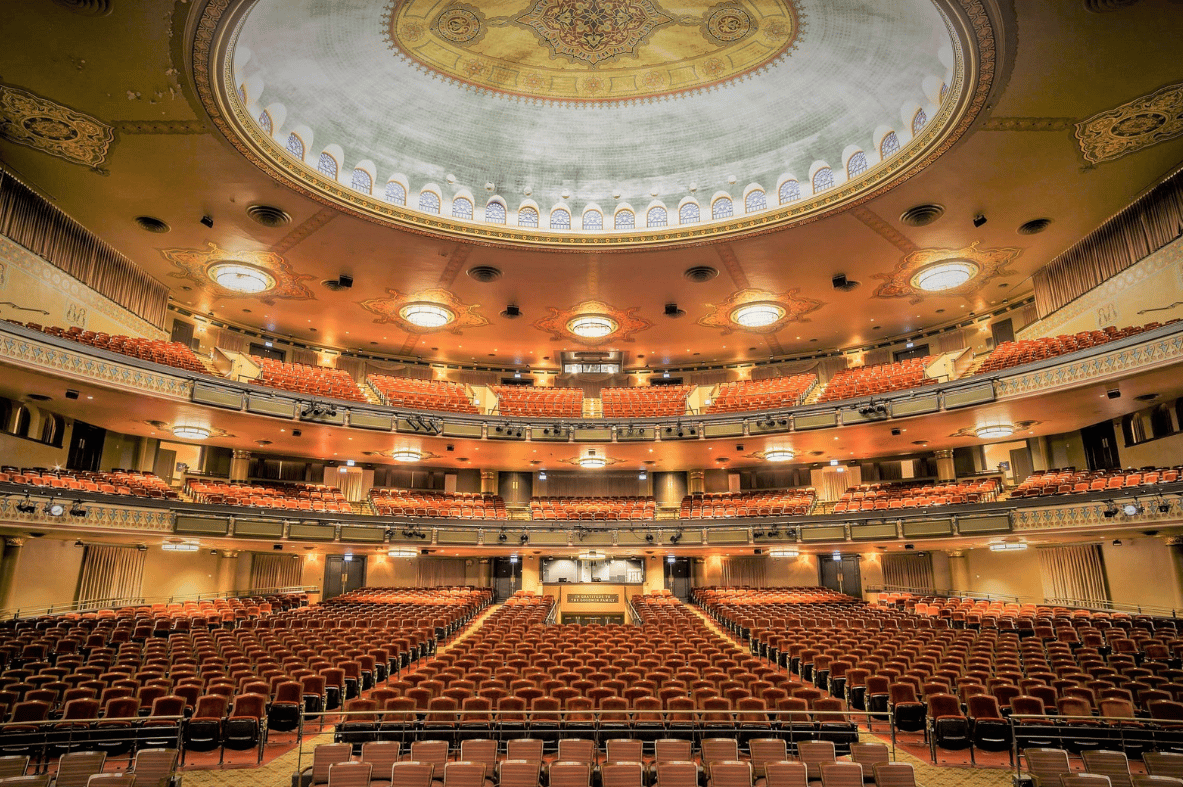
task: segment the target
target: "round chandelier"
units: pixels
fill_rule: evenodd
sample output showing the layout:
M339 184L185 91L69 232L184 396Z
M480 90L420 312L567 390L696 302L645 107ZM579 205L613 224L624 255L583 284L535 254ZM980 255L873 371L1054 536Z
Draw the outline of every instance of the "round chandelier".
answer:
M746 328L757 328L769 326L782 319L786 315L786 310L778 304L765 302L742 305L731 312L730 319L735 323Z
M412 303L400 308L399 315L410 324L423 328L439 328L449 324L455 320L455 313L446 307L431 303Z
M240 262L223 262L212 265L208 272L209 277L222 288L235 292L246 294L255 294L272 289L276 283L275 278L268 272L258 267Z
M919 289L926 292L941 292L959 287L974 278L979 272L978 265L965 260L953 260L937 263L923 268L912 277L912 284Z
M205 427L192 425L180 425L172 427L172 432L175 437L182 439L200 440L208 438L211 434L211 430Z
M588 455L580 458L578 462L581 467L587 469L597 469L605 467L607 464L607 459L601 456L588 454Z
M784 462L792 460L796 454L790 449L778 448L776 449L770 449L764 452L764 460L771 462Z
M1014 434L1015 429L1013 425L1006 423L995 424L980 426L975 429L976 436L981 439L994 439L1008 437Z
M619 326L615 320L605 315L584 315L571 319L567 324L567 328L572 334L584 338L602 338L616 332Z
M422 453L415 449L395 449L391 455L394 460L401 462L414 462L419 461L422 457Z

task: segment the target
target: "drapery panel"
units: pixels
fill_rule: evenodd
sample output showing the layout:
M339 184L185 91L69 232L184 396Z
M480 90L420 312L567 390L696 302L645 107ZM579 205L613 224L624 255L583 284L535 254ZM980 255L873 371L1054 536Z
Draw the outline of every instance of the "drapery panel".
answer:
M839 472L837 467L827 466L822 468L815 468L811 470L811 486L814 487L817 499L823 502L831 502L839 500L844 492L849 488L857 486L861 483L861 466L850 466L843 468L843 472Z
M934 581L931 554L883 554L884 585L891 587L899 587L922 591L932 592L934 588Z
M466 584L466 559L461 558L451 559L446 558L430 559L420 558L417 562L418 587L462 586Z
M1102 555L1099 544L1039 548L1039 554L1045 601L1053 603L1073 602L1086 605L1109 600L1109 596Z
M223 328L218 328L217 333L214 339L215 345L223 350L232 352L247 353L249 348L250 341L248 337L240 333Z
M146 551L131 547L91 545L85 548L76 600L84 607L118 606L139 603L142 597L143 571Z
M766 587L768 583L767 574L767 562L764 558L746 557L723 557L721 563L722 567L721 584L727 586Z
M303 561L297 556L285 554L253 553L251 566L250 589L263 589L297 587L302 584Z
M0 233L17 243L158 328L163 328L166 317L169 291L167 287L7 172L0 170Z

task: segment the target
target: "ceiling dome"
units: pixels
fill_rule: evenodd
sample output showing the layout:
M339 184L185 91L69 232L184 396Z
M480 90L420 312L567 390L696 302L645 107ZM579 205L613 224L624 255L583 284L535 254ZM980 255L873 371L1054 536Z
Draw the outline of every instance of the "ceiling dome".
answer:
M498 0L471 4L449 0L233 0L220 23L225 34L210 86L241 148L296 187L370 218L437 233L466 235L487 241L587 248L702 241L709 236L766 230L821 215L878 192L931 160L968 121L975 84L968 22L954 0L730 0L672 5L661 0Z

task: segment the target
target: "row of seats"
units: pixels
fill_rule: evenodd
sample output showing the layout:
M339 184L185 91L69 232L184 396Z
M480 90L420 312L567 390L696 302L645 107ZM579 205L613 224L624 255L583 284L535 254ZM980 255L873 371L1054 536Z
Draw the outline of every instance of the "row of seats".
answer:
M601 391L601 400L604 418L625 418L679 416L686 414L687 400L692 390L691 386L650 385L650 386L619 388L606 388Z
M713 414L785 408L798 406L806 399L818 382L814 373L807 373L755 381L746 381L725 382L715 387L703 409L704 413Z
M885 484L868 484L848 488L835 505L834 512L884 510L945 505L959 505L994 501L999 490L998 478L991 477L983 479L971 479L954 482L905 482Z
M504 416L531 417L581 418L583 414L583 402L584 396L582 388L566 388L502 385L492 385L489 390L497 397L499 413Z
M939 381L926 376L926 370L935 357L927 357L910 359L893 363L849 368L841 370L830 379L819 398L819 403L882 394L934 384Z
M374 374L370 374L367 378L368 383L378 394L384 404L393 407L406 407L416 409L474 414L478 412L468 386L453 381L430 380Z
M292 510L352 513L352 508L341 491L337 488L314 484L267 485L259 484L241 484L195 478L187 478L186 489L195 501L212 504L272 508Z
M1021 751L1023 770L1034 787L1178 787L1183 784L1183 754L1175 752L1147 752L1142 759L1146 775L1132 772L1128 759L1122 751L1090 750L1081 752L1084 772L1074 771L1069 761L1069 750L1046 747L1028 747Z
M438 517L472 519L507 519L508 515L503 498L499 495L475 493L451 493L428 490L374 488L369 491L370 504L375 513L380 516Z
M1038 471L1027 477L1008 496L1014 498L1036 497L1106 491L1134 490L1136 495L1138 488L1178 482L1183 466L1167 467L1149 467L1125 469L1119 468L1105 470L1079 471L1073 468Z
M653 520L655 516L656 500L652 497L617 497L533 497L530 501L531 520Z
M134 752L134 757L125 769L106 770L107 766L113 764L113 758L109 758L108 751L78 750L65 751L40 774L26 774L32 761L28 755L12 755L0 756L0 784L15 787L50 787L51 781L57 787L131 787L138 784L150 787L180 787L176 774L178 754L176 748L141 746ZM131 738L125 729L110 723L104 730L105 734ZM144 737L144 743L159 742L160 734ZM135 731L142 734L151 732L151 727L145 724ZM170 725L160 725L165 729Z
M251 380L250 383L315 396L328 397L358 402L367 402L366 397L351 375L347 371L324 367L285 363L257 356L251 356L252 360L259 365L261 372L260 377Z
M162 479L149 471L131 471L115 469L110 472L97 472L38 467L22 468L3 466L0 470L0 482L19 484L69 491L82 491L114 495L126 495L162 499L179 499L179 495Z
M54 326L42 326L36 323L23 323L13 320L6 320L11 323L33 329L61 338L79 342L101 349L196 373L208 374L209 370L187 345L175 342L88 331L76 326L65 329Z
M802 489L772 490L757 490L738 492L694 494L684 497L680 509L680 519L734 518L739 517L803 515L811 514L816 498L815 490L810 487Z
M1141 326L1134 326L1119 329L1111 325L1099 330L1081 332L1073 335L1059 335L1026 340L1003 342L995 348L977 370L977 374L991 373L1089 348L1161 327L1163 323L1154 322ZM1166 323L1179 322L1177 318Z

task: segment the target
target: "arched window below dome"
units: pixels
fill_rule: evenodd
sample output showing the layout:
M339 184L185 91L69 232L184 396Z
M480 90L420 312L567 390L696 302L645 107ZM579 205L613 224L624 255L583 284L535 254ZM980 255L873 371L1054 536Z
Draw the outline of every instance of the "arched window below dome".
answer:
M616 230L635 229L635 214L630 210L620 210L614 216L614 227Z
M698 204L694 202L687 202L680 207L679 212L679 222L682 224L696 223L700 221L700 208Z
M406 205L406 191L402 184L395 181L389 181L386 186L384 197L388 203Z
M557 209L551 212L549 221L551 229L569 230L571 227L571 216L570 212L564 209Z
M583 219L582 226L584 230L603 230L603 216L598 210L588 210L583 215Z
M784 204L790 202L799 200L801 196L799 182L795 180L787 180L779 187L779 203Z
M868 163L864 152L858 151L849 158L847 166L849 178L857 177L866 171L868 167Z
M302 162L304 158L305 148L303 141L296 133L292 132L289 135L286 145L286 149L288 153Z
M712 219L718 219L727 218L733 216L734 207L731 199L727 197L721 197L712 202Z
M816 172L813 178L812 184L814 193L819 193L833 187L834 183L833 171L829 167L824 167Z
M900 151L900 144L897 136L895 132L891 131L882 138L880 145L880 157L884 160Z
M351 181L351 185L353 189L368 195L372 193L372 179L369 173L363 169L358 168L353 171Z
M419 210L423 212L438 215L440 212L441 201L439 195L431 191L422 191L419 197Z
M749 213L766 210L767 206L767 199L764 191L760 189L754 189L745 196L745 210Z
M271 134L273 130L273 124L271 116L267 110L263 110L258 119L260 127L269 134Z
M927 116L924 110L921 108L916 113L913 119L912 126L913 136L919 135L928 122Z
M326 152L322 152L319 158L317 167L319 172L335 180L338 173L338 163L334 157Z
M539 213L534 207L526 206L519 209L518 214L518 225L524 227L537 228L539 225Z
M473 205L472 201L464 197L455 197L452 202L452 213L453 217L459 218L467 220L471 220L473 216Z
M485 210L485 220L488 223L501 224L506 224L506 210L505 205L497 201L492 201L487 204Z
M661 206L654 206L647 211L646 222L646 227L663 227L668 225L668 214L665 208Z

